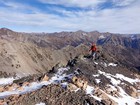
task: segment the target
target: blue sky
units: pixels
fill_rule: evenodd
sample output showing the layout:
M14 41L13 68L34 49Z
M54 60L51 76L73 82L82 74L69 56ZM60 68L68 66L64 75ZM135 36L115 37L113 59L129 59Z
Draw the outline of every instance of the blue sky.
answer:
M16 31L25 32L50 32L71 31L75 31L80 30L87 31L87 32L96 30L102 32L124 33L140 33L140 0L0 0L0 28L4 27L9 28Z

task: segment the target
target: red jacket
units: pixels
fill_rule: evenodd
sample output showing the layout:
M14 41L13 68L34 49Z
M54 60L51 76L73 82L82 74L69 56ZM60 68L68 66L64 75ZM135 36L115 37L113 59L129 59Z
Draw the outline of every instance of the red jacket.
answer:
M92 45L89 51L96 51L97 50L96 45Z

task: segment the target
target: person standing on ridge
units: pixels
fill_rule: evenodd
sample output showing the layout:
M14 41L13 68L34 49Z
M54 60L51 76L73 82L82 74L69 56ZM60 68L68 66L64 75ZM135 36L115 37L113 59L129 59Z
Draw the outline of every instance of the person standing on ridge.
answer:
M93 43L89 51L90 52L91 50L91 55L92 59L95 59L97 49L96 44Z

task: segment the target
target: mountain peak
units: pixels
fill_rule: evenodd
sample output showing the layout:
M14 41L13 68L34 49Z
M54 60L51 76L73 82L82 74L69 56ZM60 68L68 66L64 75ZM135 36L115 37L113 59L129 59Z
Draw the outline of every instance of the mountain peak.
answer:
M78 30L78 31L75 32L83 33L86 32L82 30Z
M13 31L7 28L4 27L0 29L0 30L7 31Z
M0 35L6 35L10 32L15 32L9 29L4 27L5 28L1 28L0 31Z

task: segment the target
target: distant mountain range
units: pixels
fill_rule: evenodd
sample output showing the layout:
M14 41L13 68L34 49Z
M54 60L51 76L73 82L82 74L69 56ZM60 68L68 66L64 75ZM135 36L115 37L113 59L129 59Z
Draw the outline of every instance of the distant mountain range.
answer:
M58 63L62 63L62 65L65 65L66 63L70 58L70 53L72 54L72 58L80 54L88 54L88 50L93 42L102 47L102 52L107 56L112 56L115 61L120 62L129 67L133 67L139 69L140 67L140 34L131 35L131 34L126 35L124 34L116 34L105 32L107 33L101 33L97 31L89 32L85 32L80 30L75 32L45 33L30 33L16 32L6 28L1 28L0 31L0 58L1 64L0 62L1 69L0 67L1 74L14 75L16 74L20 76L45 72L49 70ZM9 73L11 74L6 74Z

